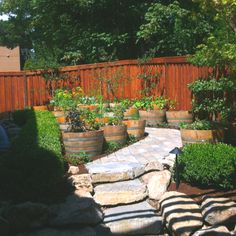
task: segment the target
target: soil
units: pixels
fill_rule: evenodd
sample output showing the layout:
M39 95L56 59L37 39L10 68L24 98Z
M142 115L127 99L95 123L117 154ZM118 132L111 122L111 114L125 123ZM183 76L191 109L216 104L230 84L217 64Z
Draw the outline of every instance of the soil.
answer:
M177 190L176 188L176 184L175 183L171 183L168 189L168 191L176 191L181 192L186 194L193 199L199 204L202 202L202 197L205 195L209 196L222 197L226 197L236 202L236 189L230 190L222 190L211 188L202 188L194 186L189 185L191 184L184 183L180 183L180 184Z

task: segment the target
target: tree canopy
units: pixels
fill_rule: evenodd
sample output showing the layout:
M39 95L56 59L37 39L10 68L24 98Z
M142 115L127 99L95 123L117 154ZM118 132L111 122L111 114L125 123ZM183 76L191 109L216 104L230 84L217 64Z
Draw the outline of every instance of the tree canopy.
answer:
M221 33L223 38L225 34L218 30L221 26L215 26L220 22L228 33L230 28L235 30L235 1L177 0L75 0L53 1L49 0L1 0L0 5L1 12L9 16L9 21L0 21L0 44L12 47L19 45L22 50L22 54L26 60L25 68L36 68L60 65L70 65L82 63L89 63L121 59L129 59L141 57L147 53L153 56L168 56L192 54L200 50L197 45L208 45L213 36L218 37ZM224 6L224 12L220 12L221 6ZM216 19L217 15L226 21Z

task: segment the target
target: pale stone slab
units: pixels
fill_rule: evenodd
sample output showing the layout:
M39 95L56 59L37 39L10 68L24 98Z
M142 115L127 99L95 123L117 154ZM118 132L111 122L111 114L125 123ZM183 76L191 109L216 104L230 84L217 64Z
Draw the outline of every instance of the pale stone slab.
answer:
M67 174L74 175L78 175L79 173L79 167L77 166L70 166L67 172L69 173Z
M147 197L147 192L146 185L142 183L137 179L134 180L126 181L99 185L94 189L95 193L94 198L95 202L103 206L109 205L113 205L124 204L133 203L142 200L146 197Z
M229 199L230 198L225 198L213 197L205 196L201 205L202 213L203 216L205 221L211 225L217 225L227 223L235 223L236 221L236 203Z
M203 226L203 221L200 208L193 200L186 195L182 193L171 191L164 194L160 200L160 209L167 228L175 235L182 236L188 236Z
M104 221L105 225L109 227L113 235L155 235L159 233L162 229L162 218L156 215L156 212L154 208L150 206L147 202L140 202L142 203L130 204L132 205L119 206L112 208L106 209L104 212L105 216Z
M93 163L87 164L86 166L88 170L91 175L92 181L93 183L112 182L127 180L133 179L141 175L145 172L145 166L139 163L130 162L108 162L104 163L99 163L101 164Z
M96 232L91 228L89 227L87 227L83 229L61 229L47 228L36 231L24 233L19 234L16 236L97 236Z

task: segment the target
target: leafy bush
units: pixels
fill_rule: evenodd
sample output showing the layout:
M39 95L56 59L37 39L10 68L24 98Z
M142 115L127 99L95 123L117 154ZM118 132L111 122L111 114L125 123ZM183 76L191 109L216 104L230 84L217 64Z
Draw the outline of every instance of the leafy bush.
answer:
M193 184L200 185L207 187L211 186L221 188L233 188L236 184L236 148L226 144L221 143L217 144L189 144L184 147L183 152L180 156L179 160L180 168L180 174L182 179Z
M210 122L206 120L197 120L193 122L194 123L189 124L182 122L184 123L180 123L179 127L183 129L187 129L200 130L209 130L213 129L213 124Z
M79 152L81 153L76 154L78 153L69 154L71 155L66 156L65 161L72 165L77 166L77 165L87 163L92 161L92 160L88 155L86 152Z
M19 114L23 115L24 112L27 118L18 138L12 143L12 150L1 157L0 162L0 195L5 198L19 201L32 200L40 201L45 200L52 195L53 191L57 189L62 180L63 174L64 174L62 153L60 139L60 131L54 116L49 111L36 111L28 110L15 113L14 115Z

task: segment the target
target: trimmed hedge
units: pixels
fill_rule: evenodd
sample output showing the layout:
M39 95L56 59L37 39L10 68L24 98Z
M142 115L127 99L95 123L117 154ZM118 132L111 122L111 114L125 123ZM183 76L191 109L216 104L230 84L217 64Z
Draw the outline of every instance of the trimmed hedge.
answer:
M64 173L63 164L62 152L60 138L60 130L55 118L49 111L38 111L26 110L24 111L17 111L12 117L16 119L16 123L23 125L19 137L13 142L11 151L2 156L0 160L0 187L1 197L9 198L13 200L23 201L28 200L41 201L51 197L53 193L62 181Z
M180 175L183 180L192 184L199 185L203 187L212 187L228 189L236 187L236 148L226 144L219 143L217 144L190 144L185 146L182 153L179 158Z

